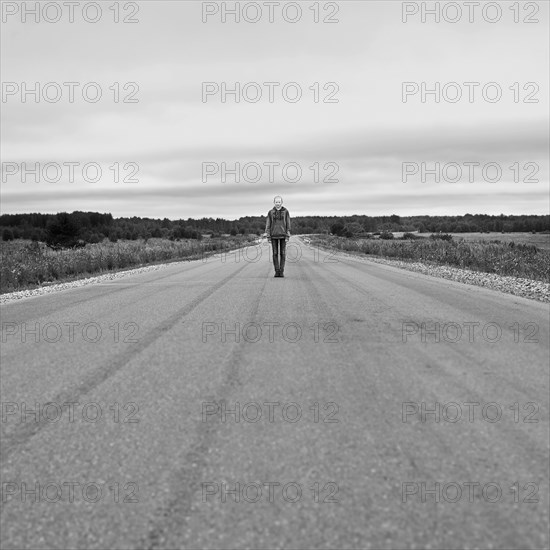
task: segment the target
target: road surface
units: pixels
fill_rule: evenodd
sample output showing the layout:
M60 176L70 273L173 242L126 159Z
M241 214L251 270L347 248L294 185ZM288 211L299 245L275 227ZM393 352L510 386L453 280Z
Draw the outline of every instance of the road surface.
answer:
M247 250L247 260L236 254L171 265L161 270L18 301L2 306L2 500L1 520L2 548L135 549L218 548L547 548L549 507L549 317L548 304L315 250L292 237L284 278L274 278L267 247Z

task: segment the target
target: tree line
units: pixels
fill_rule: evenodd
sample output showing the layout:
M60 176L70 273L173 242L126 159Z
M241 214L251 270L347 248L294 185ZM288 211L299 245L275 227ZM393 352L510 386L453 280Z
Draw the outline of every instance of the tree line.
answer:
M101 242L105 238L115 242L121 239L133 240L155 238L164 238L172 240L187 239L201 239L206 236L263 234L265 227L265 215L242 217L236 220L227 220L223 218L191 218L175 220L134 217L115 218L109 213L75 211L71 213L63 212L55 214L28 213L22 214L5 214L0 216L0 230L3 240L26 239L45 242L53 246L76 246L80 244ZM399 216L394 214L387 216L354 215L350 216L306 216L292 217L292 234L332 234L351 237L369 233L408 232L454 233L471 232L550 232L550 216L534 215L504 215L468 214L456 216Z

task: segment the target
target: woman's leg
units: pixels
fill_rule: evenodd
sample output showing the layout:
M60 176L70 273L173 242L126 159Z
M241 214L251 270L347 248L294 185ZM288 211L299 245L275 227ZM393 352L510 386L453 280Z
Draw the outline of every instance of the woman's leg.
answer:
M280 262L279 266L280 274L282 275L284 274L284 270L286 257L286 241L283 237L283 239L280 239Z
M279 250L278 252L279 247L280 239L272 238L271 240L272 244L273 254L273 262L276 274L280 273L279 272L279 256L278 258Z

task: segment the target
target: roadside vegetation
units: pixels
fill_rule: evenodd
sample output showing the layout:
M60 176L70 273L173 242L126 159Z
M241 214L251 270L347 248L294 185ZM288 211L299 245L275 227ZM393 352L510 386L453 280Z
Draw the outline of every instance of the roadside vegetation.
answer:
M439 265L447 265L482 272L525 278L549 283L550 269L550 250L545 250L534 245L499 241L473 241L459 240L448 234L433 234L429 237L421 237L413 233L406 233L397 239L392 233L383 232L359 238L354 238L320 235L310 236L311 245L325 247L355 253L413 262L420 262Z
M134 268L146 265L182 260L200 259L222 251L227 251L245 246L255 241L253 236L239 236L233 237L204 239L200 241L193 239L173 240L157 238L112 242L107 239L100 243L90 243L72 248L52 248L41 242L25 240L4 241L0 243L0 293L36 288L45 284L63 282L107 272Z

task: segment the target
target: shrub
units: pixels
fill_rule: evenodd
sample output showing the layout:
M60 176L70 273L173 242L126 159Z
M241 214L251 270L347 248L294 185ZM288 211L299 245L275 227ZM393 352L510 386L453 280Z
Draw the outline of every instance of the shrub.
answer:
M445 233L439 233L437 234L432 234L431 233L430 238L436 240L452 241L453 238L452 235Z
M2 235L2 240L5 241L10 241L14 240L14 235L12 230L8 228L7 228L3 230Z

